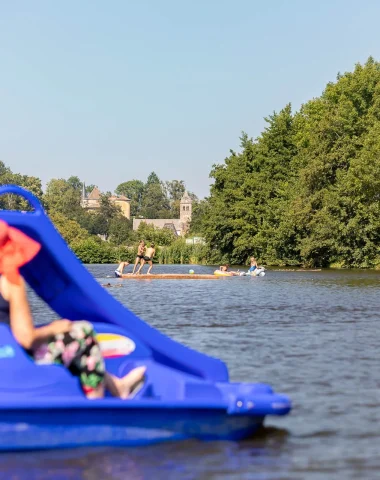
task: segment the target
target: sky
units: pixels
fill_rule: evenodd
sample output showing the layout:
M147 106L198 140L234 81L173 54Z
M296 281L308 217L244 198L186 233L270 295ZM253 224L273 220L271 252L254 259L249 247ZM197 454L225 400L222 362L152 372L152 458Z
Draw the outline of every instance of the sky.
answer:
M89 184L97 184L102 191L113 191L119 183L134 179L144 180L154 170L162 180L184 180L188 189L201 198L209 194L210 174L213 165L222 163L231 150L239 150L239 137L243 130L256 139L265 126L264 118L290 102L295 110L310 99L320 95L329 81L334 81L338 72L352 71L357 62L364 63L370 55L380 61L380 37L379 32L380 4L378 0L202 0L64 0L0 0L0 159L15 172L40 177L45 185L50 178L67 178L74 174Z

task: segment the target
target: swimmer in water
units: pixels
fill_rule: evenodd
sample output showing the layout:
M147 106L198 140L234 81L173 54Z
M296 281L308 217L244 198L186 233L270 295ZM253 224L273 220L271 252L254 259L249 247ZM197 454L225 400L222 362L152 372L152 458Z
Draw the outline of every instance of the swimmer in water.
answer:
M239 272L231 271L229 269L230 265L228 264L223 264L225 265L221 265L219 269L220 269L220 271L227 273L232 276L240 276L240 274Z

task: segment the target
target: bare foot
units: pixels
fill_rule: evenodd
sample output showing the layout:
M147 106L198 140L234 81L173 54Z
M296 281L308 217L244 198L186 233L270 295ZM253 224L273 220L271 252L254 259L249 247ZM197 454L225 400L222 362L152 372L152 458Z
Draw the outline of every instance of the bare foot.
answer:
M117 378L116 381L117 386L120 398L123 399L127 399L131 393L134 387L141 381L142 381L146 370L146 366L141 366L143 367L138 367L130 371L127 375L122 378Z
M88 399L94 399L103 398L105 393L104 390L104 385L99 385L97 388L85 394Z

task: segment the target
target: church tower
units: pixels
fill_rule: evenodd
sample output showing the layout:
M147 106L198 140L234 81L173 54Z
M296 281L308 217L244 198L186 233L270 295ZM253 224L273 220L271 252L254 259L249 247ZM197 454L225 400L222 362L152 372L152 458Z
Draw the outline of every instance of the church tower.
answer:
M87 206L87 195L86 191L85 182L82 183L81 201L81 206L82 208L86 208Z
M184 229L186 229L186 226L190 223L192 214L192 200L187 191L185 191L184 194L181 199L180 204L180 222L184 225Z

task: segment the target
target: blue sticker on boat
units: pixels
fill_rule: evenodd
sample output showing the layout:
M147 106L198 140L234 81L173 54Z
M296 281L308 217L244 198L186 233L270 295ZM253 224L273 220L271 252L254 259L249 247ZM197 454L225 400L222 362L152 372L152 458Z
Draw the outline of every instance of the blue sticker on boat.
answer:
M3 345L1 346L0 347L0 359L7 358L11 358L15 357L15 352L14 348L10 345Z

